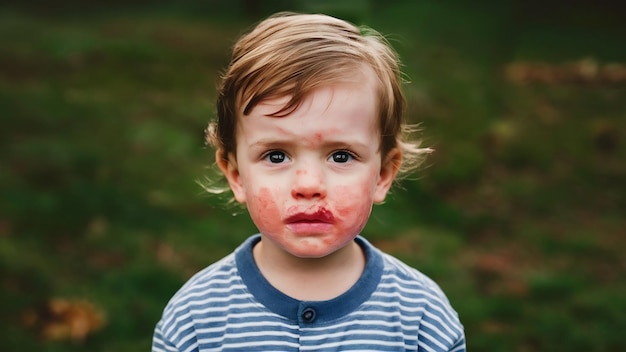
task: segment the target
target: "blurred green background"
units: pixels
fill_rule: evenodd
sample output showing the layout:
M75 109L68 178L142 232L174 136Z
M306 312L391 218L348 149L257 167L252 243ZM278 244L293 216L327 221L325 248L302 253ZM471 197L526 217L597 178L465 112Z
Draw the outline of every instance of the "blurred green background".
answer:
M3 351L149 351L152 331L167 301L189 276L225 255L255 231L247 215L225 205L225 201L205 194L198 184L210 171L212 152L203 145L203 129L214 114L215 86L221 69L227 65L230 45L255 22L278 10L323 12L373 27L387 35L403 59L408 79L409 120L422 123L425 144L436 149L424 168L395 188L385 205L376 207L364 235L377 245L438 281L463 319L470 351L619 351L626 343L626 161L626 26L623 22L624 9L607 1L453 1L422 0L282 1L5 1L0 7L0 224L0 345Z

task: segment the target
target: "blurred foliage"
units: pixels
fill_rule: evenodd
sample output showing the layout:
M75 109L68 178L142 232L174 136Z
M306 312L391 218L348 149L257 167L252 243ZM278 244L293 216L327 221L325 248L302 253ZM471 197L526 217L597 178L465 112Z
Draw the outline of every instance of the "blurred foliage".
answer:
M386 204L376 208L364 234L380 247L433 277L443 287L464 322L470 351L619 350L625 343L626 261L623 257L626 201L626 48L626 29L614 3L518 1L273 1L183 1L5 2L0 9L0 245L1 344L4 351L132 351L149 349L152 330L167 300L189 276L228 253L255 230L246 214L236 216L223 200L207 196L195 182L208 175L213 153L203 145L203 129L213 116L215 87L220 70L227 64L230 45L248 26L276 10L324 12L375 28L386 34L402 56L408 78L409 120L422 123L424 143L437 149L423 170L394 189Z

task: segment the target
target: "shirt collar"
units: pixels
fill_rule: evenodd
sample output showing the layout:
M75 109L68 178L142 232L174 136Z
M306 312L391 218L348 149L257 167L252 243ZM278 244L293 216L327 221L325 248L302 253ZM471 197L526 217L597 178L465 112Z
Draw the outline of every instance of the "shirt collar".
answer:
M275 288L264 278L254 260L252 252L253 247L261 240L261 236L257 234L247 239L235 252L236 263L239 273L248 289L259 302L273 312L294 321L301 320L301 312L306 309L313 309L315 313L315 323L322 323L338 319L355 310L372 295L381 279L383 270L383 263L381 254L366 240L359 235L354 239L364 251L366 262L363 272L358 280L349 290L337 297L326 301L301 301L290 297Z

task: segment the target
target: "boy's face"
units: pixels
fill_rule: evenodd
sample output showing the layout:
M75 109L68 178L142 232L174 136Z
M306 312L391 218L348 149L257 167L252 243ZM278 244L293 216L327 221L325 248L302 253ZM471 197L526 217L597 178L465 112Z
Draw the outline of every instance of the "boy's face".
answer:
M230 155L230 161L223 161L218 164L226 176L237 201L245 203L252 219L263 236L263 240L268 240L291 255L302 258L322 258L342 248L356 237L367 223L373 202L382 202L396 175L400 152L393 150L382 165L379 148L378 115L377 97L371 77L366 84L338 84L326 86L313 91L294 112L284 117L269 117L286 103L287 99L268 100L256 106L249 115L238 120L236 157Z

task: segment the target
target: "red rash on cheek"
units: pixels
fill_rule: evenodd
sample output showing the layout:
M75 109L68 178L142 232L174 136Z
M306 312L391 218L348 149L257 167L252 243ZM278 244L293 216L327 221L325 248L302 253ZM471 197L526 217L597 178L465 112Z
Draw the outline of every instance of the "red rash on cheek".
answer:
M271 196L268 189L262 189L259 194L254 197L256 205L257 204L258 204L263 208L267 208L271 201Z
M360 218L369 216L369 209L371 209L372 198L364 195L368 194L372 191L366 187L339 186L335 188L334 193L336 195L335 208L339 216L343 218L356 216Z
M334 209L338 217L342 219L344 223L351 223L353 227L348 231L361 231L369 218L372 209L374 188L376 180L376 174L372 173L371 175L360 180L351 185L346 185L336 186L333 191L335 202Z
M271 191L267 188L260 189L258 194L254 195L253 202L248 206L251 217L261 232L265 229L273 227L276 223L280 221L280 211L273 198Z
M340 187L336 187L334 192L336 196L337 201L335 205L335 208L341 218L349 216L355 212L357 204L351 205L353 204L346 204L346 200L353 199L354 193L350 187L342 186L338 186Z

